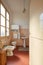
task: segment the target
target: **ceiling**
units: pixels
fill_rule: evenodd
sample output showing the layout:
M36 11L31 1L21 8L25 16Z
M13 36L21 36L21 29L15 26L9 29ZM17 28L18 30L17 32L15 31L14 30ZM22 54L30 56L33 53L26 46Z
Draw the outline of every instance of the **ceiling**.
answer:
M22 12L24 8L24 0L4 0L4 1L7 5L12 11L12 12L16 13L14 12ZM25 0L25 7L28 12L29 6L29 0Z

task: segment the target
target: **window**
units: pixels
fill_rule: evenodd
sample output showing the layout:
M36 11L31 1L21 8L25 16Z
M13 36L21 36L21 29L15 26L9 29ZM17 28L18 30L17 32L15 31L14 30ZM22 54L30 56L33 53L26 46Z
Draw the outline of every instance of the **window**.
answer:
M43 13L41 13L40 16L40 27L42 30L43 26Z
M5 36L5 27L2 27L1 25L1 36Z
M0 25L0 36L8 36L9 34L9 14L7 10L6 10L2 4L0 6L1 11L0 12L0 22L1 20Z
M4 17L5 15L5 9L3 5L1 3L1 13Z
M7 11L6 13L6 34L8 37L9 33L9 15Z
M4 26L5 26L5 19L1 14L1 25Z
M7 28L6 34L8 37L9 33L9 29Z

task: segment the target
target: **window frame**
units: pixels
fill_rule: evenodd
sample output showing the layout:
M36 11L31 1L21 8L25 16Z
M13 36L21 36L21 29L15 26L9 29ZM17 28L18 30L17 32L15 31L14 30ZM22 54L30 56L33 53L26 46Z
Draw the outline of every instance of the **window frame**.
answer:
M0 7L1 9L1 5L5 8L5 16L1 14L1 10L0 13L0 22L1 20L1 16L5 18L5 25L6 26L1 25L1 21L0 24L0 36L3 36L1 37L6 36L7 36L7 33L8 31L6 31L7 28L9 29L9 35L8 36L10 35L10 24L9 25L9 28L8 27L6 27L7 22L6 22L7 19L9 23L10 23L10 14L9 14L8 10L7 10L3 4L4 3L0 3ZM5 28L5 35L1 35L1 27L4 27ZM7 16L6 17L7 12L8 12L9 16L9 21L7 18L6 20Z

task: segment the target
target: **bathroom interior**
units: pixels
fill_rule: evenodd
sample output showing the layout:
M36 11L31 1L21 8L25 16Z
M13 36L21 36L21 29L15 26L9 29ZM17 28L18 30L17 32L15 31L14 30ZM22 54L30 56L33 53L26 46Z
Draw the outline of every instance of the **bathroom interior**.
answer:
M0 0L0 65L28 65L29 63L29 8L28 3L29 5L29 0Z

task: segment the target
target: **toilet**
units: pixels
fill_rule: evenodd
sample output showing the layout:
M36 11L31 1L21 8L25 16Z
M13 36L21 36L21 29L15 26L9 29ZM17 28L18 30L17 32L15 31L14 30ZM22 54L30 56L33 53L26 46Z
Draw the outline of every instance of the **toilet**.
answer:
M7 52L7 56L13 56L13 50L17 47L13 46L10 45L6 47Z

